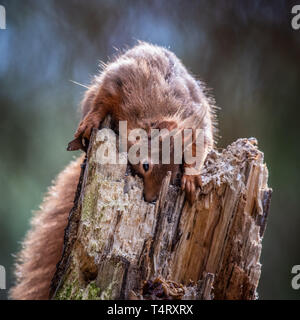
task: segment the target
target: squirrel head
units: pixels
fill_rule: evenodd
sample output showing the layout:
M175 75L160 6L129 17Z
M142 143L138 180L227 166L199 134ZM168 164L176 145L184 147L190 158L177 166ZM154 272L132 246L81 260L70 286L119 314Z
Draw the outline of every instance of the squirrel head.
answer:
M144 184L144 199L148 202L152 202L157 200L164 177L165 178L169 171L171 172L171 183L174 183L177 177L180 172L180 165L174 164L152 164L150 160L133 166L134 170L143 178Z
M174 157L174 140L171 136L169 140L170 146L170 163L166 164L162 162L162 136L159 137L159 150L154 150L154 153L157 152L159 163L154 163L151 158L153 150L151 150L151 137L149 133L148 138L148 157L144 159L138 164L132 166L136 173L143 178L144 184L144 197L147 202L152 202L157 200L163 180L167 176L168 172L171 172L171 183L175 183L176 179L181 172L181 168L180 164L175 164ZM176 122L172 121L167 121L163 120L152 124L150 129L160 129L158 130L166 129L170 132L177 127Z

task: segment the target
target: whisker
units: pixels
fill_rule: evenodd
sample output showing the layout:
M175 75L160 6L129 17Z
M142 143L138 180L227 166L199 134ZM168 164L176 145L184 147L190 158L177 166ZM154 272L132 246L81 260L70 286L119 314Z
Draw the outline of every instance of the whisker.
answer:
M68 80L71 82L75 84L85 88L88 89L89 89L89 87L78 82L72 80Z

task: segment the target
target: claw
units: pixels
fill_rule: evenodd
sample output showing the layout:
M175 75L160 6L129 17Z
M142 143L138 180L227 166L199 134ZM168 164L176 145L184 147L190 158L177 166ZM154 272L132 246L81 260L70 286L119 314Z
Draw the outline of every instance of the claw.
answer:
M198 175L197 178L197 183L200 188L202 187L202 179L200 175Z
M195 185L194 183L190 182L190 194L194 195L196 190Z
M186 197L190 204L192 205L196 198L196 192L198 187L201 187L202 183L201 177L198 175L183 175L181 182L181 189L186 192Z
M186 180L186 176L185 175L182 177L181 186L182 191L186 190L185 189Z
M89 139L93 128L98 128L101 121L102 120L101 113L97 112L89 112L85 117L80 123L77 130L75 134L75 138L79 138L81 136L84 138Z

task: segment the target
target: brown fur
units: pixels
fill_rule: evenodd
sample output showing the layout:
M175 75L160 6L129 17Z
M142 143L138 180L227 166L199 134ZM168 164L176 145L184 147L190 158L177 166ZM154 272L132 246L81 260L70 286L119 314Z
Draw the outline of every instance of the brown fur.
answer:
M163 122L166 128L170 129L175 121L177 129L202 129L202 141L204 141L201 152L200 166L197 170L198 174L192 176L184 173L182 180L182 189L186 191L187 198L192 203L194 199L196 188L201 185L200 171L208 152L214 146L214 129L213 100L204 94L204 85L193 78L174 54L163 48L145 43L141 43L125 53L106 66L100 76L96 77L91 87L87 92L84 100L83 109L85 116L80 124L73 140L69 145L69 150L75 150L79 148L83 138L89 139L92 129L97 128L106 115L110 114L116 123L127 120L128 124L128 134L131 129L141 128L149 132L151 128L159 128ZM163 164L151 165L151 159L149 159L150 169L146 173L143 169L143 165L134 166L135 170L144 178L144 192L146 201L152 201L157 198L162 180L166 175L167 171L171 171L174 177L178 171L178 165L167 165ZM191 165L184 164L185 172ZM195 143L193 143L193 151L195 151Z
M23 244L23 249L19 255L18 262L16 270L17 282L16 286L11 289L10 293L11 299L26 300L43 300L49 298L49 291L50 283L56 269L56 265L61 257L63 246L64 229L66 228L69 213L72 208L80 173L80 165L83 159L81 157L71 163L58 176L54 185L50 189L41 206L40 211L35 213L32 222L32 228L28 233Z
M69 144L69 150L83 148L83 138L89 138L92 128L97 128L107 114L111 114L114 121L128 120L128 131L135 128L142 128L149 132L151 128L167 128L171 130L175 127L182 129L187 128L197 129L202 127L205 144L203 148L201 161L204 162L206 155L213 145L213 100L204 95L204 88L202 83L196 81L187 71L174 54L163 48L144 43L140 44L128 51L106 66L101 74L94 81L84 97L82 105L83 119L75 135L75 140ZM32 223L32 228L27 235L20 253L16 270L17 282L16 286L11 289L10 294L12 299L48 299L50 284L62 252L64 231L67 224L68 215L72 207L80 172L81 157L68 166L59 176L44 201L39 212L35 214ZM149 161L150 167L148 172L144 172L142 164L135 166L135 170L144 178L145 199L152 202L157 196L161 183L167 172L171 171L174 179L180 167L174 164L166 165L162 164L154 165ZM193 176L183 175L182 186L186 191L189 200L192 201L197 187L202 182L199 175Z

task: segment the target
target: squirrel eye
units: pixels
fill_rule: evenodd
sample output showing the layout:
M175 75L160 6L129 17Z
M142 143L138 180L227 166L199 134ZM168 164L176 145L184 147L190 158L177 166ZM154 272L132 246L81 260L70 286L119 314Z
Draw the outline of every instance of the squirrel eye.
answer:
M143 168L146 173L149 169L149 165L146 161L143 165Z

